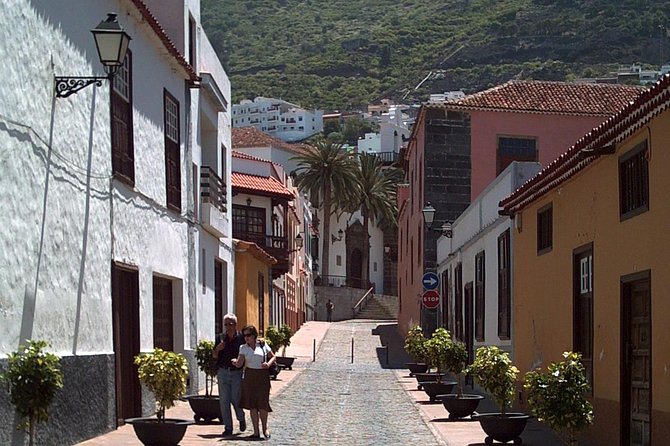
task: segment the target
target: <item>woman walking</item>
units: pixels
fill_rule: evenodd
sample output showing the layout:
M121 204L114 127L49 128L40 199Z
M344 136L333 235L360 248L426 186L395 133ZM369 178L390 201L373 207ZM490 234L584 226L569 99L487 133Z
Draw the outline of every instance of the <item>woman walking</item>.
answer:
M270 438L270 433L267 426L268 412L273 411L269 405L270 383L269 369L276 358L267 343L257 341L258 331L254 325L246 325L242 331L246 343L240 346L238 359L232 359L232 364L239 368L245 366L241 392L240 407L250 410L251 419L254 432L251 438L260 438L259 423L259 416L262 426L264 438Z

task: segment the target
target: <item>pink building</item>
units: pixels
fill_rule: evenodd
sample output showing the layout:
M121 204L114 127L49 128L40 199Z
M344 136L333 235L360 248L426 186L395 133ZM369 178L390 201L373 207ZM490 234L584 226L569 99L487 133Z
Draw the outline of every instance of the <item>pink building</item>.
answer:
M511 81L500 86L453 101L427 104L421 108L404 154L405 177L409 190L404 193L406 200L399 203L398 255L399 329L403 334L413 324L421 324L427 332L444 325L447 315L439 309L431 310L422 307L421 298L423 293L422 276L426 271L436 271L436 241L440 233L425 229L421 211L428 201L436 210L434 228L439 228L443 222L454 220L511 161L537 161L546 166L586 133L601 123L639 95L643 90L630 86L610 84L583 84L537 81Z

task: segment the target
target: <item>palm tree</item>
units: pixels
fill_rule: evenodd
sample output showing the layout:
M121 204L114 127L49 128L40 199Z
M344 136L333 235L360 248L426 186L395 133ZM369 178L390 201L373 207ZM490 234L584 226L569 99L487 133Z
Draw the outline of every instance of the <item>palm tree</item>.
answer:
M380 226L395 227L397 223L396 189L398 183L402 178L402 172L397 169L391 168L383 169L381 160L375 154L361 153L359 157L359 167L356 172L356 177L359 193L356 200L341 204L350 213L360 209L363 220L363 234L367 234L369 239L369 229L370 221L377 222ZM362 254L363 268L361 280L365 287L369 281L369 255L370 245L368 240Z
M305 148L305 152L291 159L297 161L297 167L294 172L296 185L302 191L308 193L313 197L318 196L322 199L323 223L323 232L321 239L323 244L322 253L322 266L321 271L323 276L328 276L329 270L329 248L331 243L330 234L330 217L339 207L333 203L341 203L353 200L358 195L356 177L357 164L354 155L344 150L341 144L337 144L327 139L319 138ZM338 197L337 202L333 201L334 197Z

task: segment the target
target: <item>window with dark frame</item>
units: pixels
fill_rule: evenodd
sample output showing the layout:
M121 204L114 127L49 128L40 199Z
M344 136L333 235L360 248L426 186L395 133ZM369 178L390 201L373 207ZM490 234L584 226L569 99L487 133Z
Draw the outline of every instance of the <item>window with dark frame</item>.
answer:
M647 141L645 140L623 155L619 159L619 178L620 200L620 218L623 220L647 211L649 208L649 176L647 155L648 153Z
M538 154L535 138L521 137L502 137L498 137L497 160L497 166L496 175L498 175L510 164L514 161L538 161Z
M445 269L441 275L441 283L442 309L442 326L447 328L451 333L451 328L449 322L450 289L449 289L451 285L449 275L449 269Z
M174 345L173 318L173 305L172 280L154 276L153 279L153 332L154 348L160 348L167 351L173 351Z
M454 321L455 325L454 329L456 338L462 341L464 340L463 313L463 299L462 276L462 264L458 263L455 269L454 276Z
M573 273L574 291L573 314L573 350L581 354L587 380L590 386L590 392L592 396L593 388L593 244L592 243L577 249L573 252Z
M175 97L170 94L167 90L164 90L164 129L166 180L167 206L177 211L181 211L181 182L180 149L180 133L179 104Z
M265 285L265 278L263 274L259 272L258 275L258 303L259 325L258 330L260 336L264 335L265 323L264 305Z
M111 122L112 171L115 177L134 185L134 153L132 103L132 59L129 50L123 63L112 80L111 97Z
M485 341L485 252L481 251L475 257L475 337L477 341L481 342Z
M265 234L266 222L266 209L249 206L234 205L232 210L233 216L232 223L233 237L247 241L251 241L262 247L266 246L266 238Z
M498 337L502 340L509 340L511 337L511 304L510 281L511 277L510 258L510 237L511 231L508 229L498 237L497 245L498 263Z
M553 207L551 203L538 210L537 215L537 251L538 255L551 251L553 244Z

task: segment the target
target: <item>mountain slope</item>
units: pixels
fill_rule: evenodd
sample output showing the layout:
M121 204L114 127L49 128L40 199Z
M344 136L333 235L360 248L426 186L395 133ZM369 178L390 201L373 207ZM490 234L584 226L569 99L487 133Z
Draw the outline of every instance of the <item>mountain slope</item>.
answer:
M409 97L423 100L428 92L463 89L467 92L477 91L505 81L513 77L558 80L573 76L603 74L621 64L639 62L657 65L670 55L670 43L664 25L670 26L670 2L663 0L421 0L254 0L236 1L202 0L202 19L205 30L231 77L234 102L259 95L282 98L305 106L326 109L350 109L387 96L399 100L431 72L435 74Z

